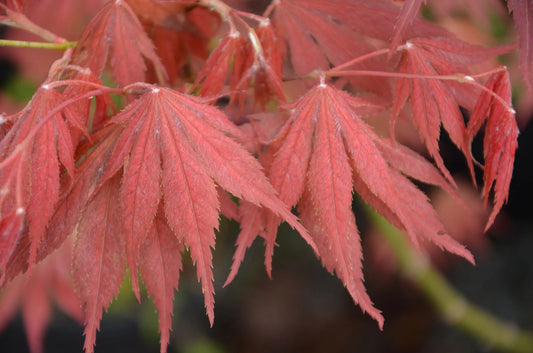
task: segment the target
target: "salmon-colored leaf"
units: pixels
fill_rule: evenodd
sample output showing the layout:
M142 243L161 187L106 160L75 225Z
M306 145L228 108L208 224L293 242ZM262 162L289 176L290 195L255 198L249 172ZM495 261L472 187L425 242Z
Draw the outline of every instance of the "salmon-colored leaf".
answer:
M389 141L381 139L355 112L362 102L328 85L322 83L312 89L292 106L291 116L272 145L277 147L269 171L272 182L284 200L291 206L297 205L304 224L317 244L322 262L328 270L334 271L347 287L354 300L382 326L383 318L378 310L374 308L364 288L362 269L362 252L358 233L351 207L353 188L366 201L399 228L407 231L416 245L421 238L430 240L440 247L473 261L472 255L445 232L426 196L398 171L428 183L438 184L454 194L453 188L431 164L420 157L401 148L395 148ZM276 218L270 215L266 227L267 234L277 227Z
M489 92L483 90L469 120L467 134L468 138L471 142L485 121L486 123L484 142L484 156L485 160L484 177L484 184L482 192L485 202L487 202L492 188L494 192L494 206L489 218L486 228L490 227L503 205L507 200L514 162L515 152L518 146L517 141L519 132L514 111L511 106L511 87L508 73L505 69L492 75L485 85ZM497 99L493 94L499 96L501 100Z
M12 253L15 248L19 235L22 231L23 225L24 213L15 209L7 215L3 217L0 223L0 269L3 268L11 256Z
M73 274L75 285L85 309L86 321L84 350L88 353L92 353L96 337L96 332L99 328L103 309L107 309L113 298L117 295L125 273L125 239L122 227L120 207L115 198L119 191L120 181L119 177L114 177L105 183L88 203L85 211L78 226L77 237L74 244L73 257Z
M162 207L161 206L153 224L139 251L140 257L140 271L148 292L152 296L159 314L159 329L161 333L161 353L165 353L169 342L169 334L172 324L172 319L174 291L178 287L179 273L182 268L180 251L183 251L183 247L167 224Z
M350 1L331 1L326 8L321 8L315 1L301 0L287 0L279 3L273 18L273 23L279 38L283 39L283 44L289 46L291 59L295 72L300 75L304 75L316 69L328 69L332 65L338 65L372 50L371 46L349 26L347 22L339 21L335 12Z
M455 187L447 181L437 168L423 157L414 151L390 139L379 139L374 141L383 156L392 167L409 177L413 178L424 183L438 186L447 192L460 204L466 207L463 203Z
M71 137L71 128L67 125L71 123L77 124L79 118L69 105L60 112L54 109L66 100L65 96L45 84L37 91L32 100L23 111L11 118L13 122L13 126L0 143L0 157L4 165L0 170L0 184L4 191L0 201L0 207L2 214L13 214L23 216L24 222L24 227L28 226L29 254L28 263L30 267L35 263L37 251L41 246L41 240L45 232L46 226L52 216L59 198L61 165L72 175L74 168L74 147ZM11 227L13 232L23 230L19 227ZM19 238L22 234L15 235L11 232L11 236ZM0 263L5 263L6 259L0 259Z
M143 94L110 120L110 124L116 127L118 132L109 136L114 142L104 142L111 150L108 158L104 158L103 165L106 169L98 185L118 175L122 169L120 192L121 223L126 234L129 265L134 277L134 287L140 247L150 234L159 204L163 205L164 219L176 238L190 249L192 259L195 264L205 298L205 305L211 324L214 317L214 294L211 250L215 245L215 233L220 213L218 185L236 197L246 200L258 206L265 206L292 225L313 245L306 232L296 218L280 200L262 172L259 162L231 138L242 135L240 130L230 122L222 112L194 97L179 93L170 89L151 86L142 86L148 88Z
M403 5L401 10L399 14L395 25L394 34L391 41L391 50L395 51L402 39L407 27L413 20L418 14L420 6L427 0L406 0Z
M514 23L518 31L519 37L520 59L520 66L523 78L529 90L533 91L533 75L532 71L533 53L533 4L527 0L508 0L507 5L510 13L512 12Z
M26 285L21 297L22 314L29 347L32 353L43 353L43 346L45 330L51 318L51 307L47 296L47 292L46 288L48 284L42 276L37 276L31 279Z
M153 44L144 31L137 17L126 1L119 0L117 1L109 1L92 20L88 25L83 33L73 54L73 63L89 68L98 75L101 75L109 60L114 77L121 87L134 82L144 81L146 68L145 59L149 60L157 70L164 74L165 70L155 51Z
M233 257L233 261L229 275L224 284L224 287L231 283L235 277L244 258L246 250L250 247L258 235L263 235L266 223L265 218L265 213L262 209L251 203L244 201L239 207L239 213L241 220L240 224L241 228L236 243L237 249L236 249Z
M11 9L21 12L26 9L26 8L32 4L33 0L5 0L1 2L6 4L5 5Z
M453 185L454 182L440 155L438 143L442 126L455 144L464 154L472 176L474 175L473 164L466 138L466 129L463 117L459 107L459 102L465 107L471 109L475 103L475 98L470 92L464 93L465 89L456 82L445 82L429 78L399 78L397 82L393 104L393 112L397 115L410 96L413 120L428 151L440 170ZM485 60L489 57L509 49L507 48L487 49L467 44L460 41L440 38L435 40L417 39L410 41L406 44L399 70L402 73L433 77L440 75L451 75L467 71L468 66ZM457 52L457 46L462 49Z
M45 334L47 326L52 316L52 300L64 312L81 324L83 320L83 315L79 301L73 287L70 276L70 266L72 254L71 242L67 240L62 247L34 267L30 277L18 277L0 290L0 332L5 326L11 320L19 307L22 313L22 318L30 352L35 353L42 353Z
M228 34L222 38L212 52L196 79L196 84L203 81L200 93L203 96L215 96L221 92L227 78L232 58L238 44L240 44L240 34L236 32Z

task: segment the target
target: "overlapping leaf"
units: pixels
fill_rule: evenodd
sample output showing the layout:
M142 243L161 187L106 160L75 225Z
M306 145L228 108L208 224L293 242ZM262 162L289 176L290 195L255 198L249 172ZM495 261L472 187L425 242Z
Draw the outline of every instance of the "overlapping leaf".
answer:
M267 208L290 223L312 244L314 244L296 218L280 200L262 172L259 163L229 136L239 136L239 130L229 122L223 113L193 97L164 88L149 86L145 93L110 120L113 131L100 143L109 147L109 154L97 146L96 161L83 178L94 179L92 170L98 170L101 175L95 186L91 180L78 181L76 185L93 185L94 192L83 214L87 222L86 229L98 228L104 215L88 217L95 212L104 212L104 194L117 192L120 197L118 203L120 217L112 219L114 231L125 233L125 249L120 250L125 254L134 280L134 289L138 290L136 277L139 266L143 275L159 271L157 275L165 283L155 283L151 277L147 284L160 312L160 325L163 345L167 344L171 298L169 294L178 283L173 274L179 273L179 254L170 254L183 244L190 250L205 297L205 307L212 323L214 298L211 249L216 245L214 229L218 227L219 207L219 193L215 184L237 197ZM106 289L106 296L95 302L94 295L87 295L84 300L93 313L88 318L86 349L91 348L101 311L110 301L111 289ZM143 260L141 254L157 252L163 261L158 268L148 268L147 259ZM120 190L107 186L116 176L121 176ZM87 273L86 283L93 283L98 274ZM91 165L93 157L89 156L84 163ZM117 268L101 270L123 273ZM121 266L116 260L108 266Z
M276 9L273 19L274 26L279 36L289 48L294 69L297 74L304 75L316 69L328 69L331 64L338 65L364 53L372 51L372 47L365 42L348 24L350 22L340 22L335 15L344 6L358 6L347 1L331 1L325 7L312 0L288 0L280 2ZM345 8L341 11L350 11L353 9Z
M213 96L222 92L225 83L232 63L231 79L229 79L230 97L232 101L238 100L241 107L245 96L241 93L246 91L252 82L254 87L254 98L263 107L272 97L285 102L285 96L281 84L281 67L282 61L280 52L276 45L277 39L269 20L265 19L257 28L257 33L244 36L239 31L232 31L223 37L212 52L196 79L196 84L203 81L200 94L206 96Z
M116 142L118 130L106 128L91 136L99 142L95 147L87 141L77 150L82 157L73 177L67 182L62 184L61 196L53 213L49 220L39 248L36 252L36 260L40 261L57 248L70 236L76 233L77 226L88 202L98 190L104 171L103 167L109 158L110 151ZM32 240L29 236L27 225L22 224L22 232L5 267L5 271L3 280L7 281L28 270ZM86 158L89 149L91 158Z
M15 246L26 231L29 254L27 262L30 266L34 263L47 225L54 211L59 198L61 168L67 171L68 175L72 176L74 172L74 147L71 136L72 125L83 130L83 120L68 106L60 112L54 109L66 99L62 94L44 84L36 93L26 108L11 120L15 123L0 143L0 157L2 164L0 171L0 182L2 193L0 200L0 209L2 216L2 238L7 247L3 249L0 264L7 265L8 260L15 251ZM6 267L0 269L5 276Z
M101 75L109 60L114 77L121 87L131 83L145 80L145 73L146 69L145 58L149 60L160 73L164 74L165 70L156 53L153 44L144 31L140 22L126 1L109 1L92 20L83 33L73 55L73 63L90 68L96 75Z
M246 45L239 32L228 34L222 38L212 52L196 79L196 84L203 80L203 83L199 93L203 96L214 96L220 93L227 79L232 57L237 50L242 50L242 47Z
M505 69L492 75L485 85L487 89L500 97L502 101L486 91L482 92L472 113L468 126L467 135L470 142L482 126L486 122L484 141L484 159L485 157L483 196L486 203L490 195L490 190L494 189L494 206L487 224L487 229L491 225L507 199L513 170L515 152L518 146L517 141L519 131L515 117L515 112L511 107L511 87L508 73Z
M32 353L43 353L44 336L46 332L46 328L51 318L53 301L64 312L81 324L83 320L83 314L77 297L72 285L69 272L72 253L70 243L65 243L63 247L34 268L30 278L19 277L0 290L0 331L2 331L13 318L20 306L29 348Z
M370 37L389 42L394 32L394 25L400 12L398 8L387 1L345 0L333 0L329 1L315 0L283 0L277 5L273 18L273 23L279 36L289 48L292 64L297 74L306 74L317 68L328 69L330 64L337 65L374 50L373 43L365 38ZM418 37L451 37L448 32L428 22L417 20L412 25L406 28L404 37L408 39ZM379 62L366 61L361 67L375 69ZM361 80L357 85L364 87L372 83Z
M473 163L470 155L465 133L466 129L463 117L459 107L459 103L469 109L473 108L475 100L472 90L467 91L456 82L447 82L434 79L439 75L452 75L462 72L466 72L469 65L485 61L490 57L508 50L506 47L488 49L453 40L440 38L435 40L417 39L407 42L399 69L400 73L419 75L427 78L401 78L397 80L393 105L394 117L396 117L410 96L413 120L430 154L439 168L449 180L453 181L439 153L439 148L438 144L441 125L447 132L451 139L464 154L470 170L473 176Z
M284 202L291 206L297 205L304 224L317 244L322 261L328 270L335 272L347 287L355 302L382 325L383 317L372 305L363 285L362 256L359 236L351 206L353 188L368 203L395 225L409 234L416 245L420 239L430 240L440 247L474 262L472 255L461 245L447 235L425 195L400 173L453 190L436 168L413 152L380 139L358 116L353 109L362 102L325 84L319 84L293 105L292 115L280 133L275 144L279 146L274 155L269 174L270 180ZM259 214L255 214L256 224L250 223L254 236L266 227L266 232L275 232L278 223L275 216L270 215L267 221L261 220ZM239 249L249 245L251 241L249 234L244 234L240 240ZM241 259L240 255L235 258L237 264Z
M391 42L391 49L395 50L403 38L403 36L408 26L414 19L417 15L419 11L420 7L426 0L406 0L403 5L397 19L395 26L394 35Z
M87 204L87 208L83 214L78 226L78 235L74 243L73 258L73 274L75 285L85 309L85 341L84 348L87 353L93 352L96 334L99 327L103 309L107 309L113 298L117 295L126 270L124 249L126 240L121 227L121 221L120 204L116 202L116 196L119 190L120 178L115 176L103 184Z
M508 11L512 13L515 25L518 31L519 37L520 59L520 66L524 80L528 89L533 90L533 74L532 70L533 54L533 4L528 0L507 0Z
M176 237L173 232L168 226L164 214L163 207L160 207L153 225L140 249L140 271L148 292L152 296L159 314L159 326L161 334L161 351L164 352L169 342L169 331L172 325L171 317L173 310L173 306L174 290L178 288L179 273L182 268L180 253L183 249L183 245Z
M8 8L21 12L31 5L33 1L31 0L3 0L1 3L6 5Z

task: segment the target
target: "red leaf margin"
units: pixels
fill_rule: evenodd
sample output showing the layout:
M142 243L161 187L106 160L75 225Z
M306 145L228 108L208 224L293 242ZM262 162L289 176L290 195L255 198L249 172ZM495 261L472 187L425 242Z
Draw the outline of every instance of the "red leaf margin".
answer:
M84 211L84 219L103 207L95 201L112 180L118 178L120 185L108 190L120 194L118 217L114 215L116 230L125 233L124 247L120 256L126 256L132 277L134 290L138 293L137 274L139 267L143 276L149 272L141 253L157 251L167 260L173 256L154 244L172 234L175 241L189 248L202 286L207 314L212 325L214 317L214 294L211 250L215 245L215 230L218 226L219 206L219 191L215 184L237 197L259 206L267 207L297 229L316 251L316 247L307 232L277 195L262 171L259 162L232 138L240 135L240 130L231 123L223 113L200 99L165 88L143 84L138 98L111 119L100 143L84 160L84 175L77 179L76 186L91 193ZM160 326L163 352L168 341L169 319L169 300L166 296L177 284L176 279L166 278L164 287L151 285L149 289L160 312ZM95 303L93 297L85 296L84 301L91 304L85 346L87 350L91 350L101 311L112 299L108 288L107 294ZM161 266L161 271L179 272L180 265L175 263ZM74 194L72 204L80 206L85 196ZM115 268L102 270L123 273L123 265L115 261ZM116 282L109 288L117 288ZM173 254L174 261L180 257ZM93 219L102 219L102 215Z
M507 201L514 163L515 152L518 147L518 139L519 131L514 110L511 106L511 85L508 70L502 70L491 75L485 85L486 90L481 93L468 123L466 135L470 143L486 121L483 152L485 160L484 175L484 183L482 194L486 204L487 203L492 189L494 193L494 205L488 220L485 231L491 226L506 201Z

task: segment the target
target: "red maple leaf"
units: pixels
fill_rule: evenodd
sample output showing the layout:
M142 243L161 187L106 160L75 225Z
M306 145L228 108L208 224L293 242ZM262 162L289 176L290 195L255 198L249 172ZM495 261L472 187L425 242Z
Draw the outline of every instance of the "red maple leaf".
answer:
M273 23L280 39L290 48L291 59L295 72L300 75L305 75L316 69L329 69L331 64L338 65L374 49L347 24L351 22L338 21L337 12L344 7L343 11L355 11L351 8L345 8L353 6L359 8L358 4L353 4L348 1L331 1L325 5L313 0L285 0L278 3L273 18ZM364 12L365 7L361 6Z
M139 266L148 293L153 296L155 306L159 313L159 327L161 334L161 344L162 350L165 350L169 342L169 331L172 325L171 317L173 310L173 305L174 289L178 288L179 273L182 268L180 253L184 248L182 242L179 241L165 219L163 207L160 206L151 229L139 250L140 257Z
M121 228L121 219L120 206L115 199L119 189L120 178L116 176L105 182L87 204L87 208L79 222L77 236L74 244L73 257L73 276L76 289L85 308L86 325L85 330L85 342L84 346L85 352L93 352L96 332L99 327L99 323L102 316L102 308L107 308L114 297L118 294L126 269L125 255L124 251L126 239Z
M395 26L394 35L391 41L391 50L395 51L397 47L403 38L409 24L415 19L418 14L420 6L427 0L406 0L403 5L397 19Z
M316 69L328 70L331 65L336 66L369 52L375 51L375 41L369 41L367 37L378 39L382 41L389 42L394 33L395 23L400 12L398 7L386 1L344 0L284 0L278 2L273 17L273 23L282 44L290 49L290 59L296 73L303 76ZM416 20L414 24L405 29L405 38L430 37L451 37L448 32L426 21ZM375 69L374 65L381 65L379 61L368 60L361 64L361 68ZM369 80L361 81L358 86L369 84Z
M146 32L150 37L163 64L169 77L171 85L184 78L184 71L198 72L198 59L204 60L208 57L211 40L218 32L221 20L218 13L199 6L195 7L188 6L186 2L165 2L150 0L128 0L128 3L139 18Z
M533 92L533 75L532 71L533 51L533 4L527 0L508 0L507 5L510 13L512 12L514 23L518 31L519 37L520 59L520 66L524 81L529 90Z
M247 45L245 41L242 37L239 32L230 32L221 39L211 53L196 79L196 84L202 81L202 86L199 93L203 96L215 96L221 93L227 78L233 56L236 55L236 62L234 63L235 71L241 66L238 54L244 51L244 56L249 52L245 49Z
M258 25L257 32L249 30L248 35L242 35L238 30L233 30L222 38L212 52L196 79L196 84L203 82L199 93L204 96L213 96L221 93L225 83L233 60L231 76L229 82L231 102L237 99L242 107L244 96L242 92L246 91L252 81L254 88L254 98L263 107L271 97L277 97L280 101L285 101L285 95L281 86L282 71L282 61L280 52L277 46L277 38L268 19L266 19Z
M41 239L45 233L45 229L54 211L59 198L61 176L66 171L69 176L74 176L74 146L71 135L73 125L83 131L84 123L68 105L60 112L55 108L67 99L64 95L45 84L37 91L32 100L23 111L10 118L13 122L13 126L0 143L0 158L2 165L0 169L0 182L2 193L0 197L0 209L2 215L6 215L1 224L2 241L6 246L1 253L0 264L5 265L1 269L2 275L6 275L7 261L15 251L15 247L24 233L29 247L29 256L27 263L31 266L37 258L37 251L41 246Z
M81 205L80 198L88 200L76 232L78 238L75 249L83 250L84 263L75 266L75 277L87 307L86 350L91 352L102 309L107 306L118 289L125 267L121 259L126 258L133 278L134 289L138 295L137 272L139 268L142 275L154 274L164 282L155 283L153 278L146 278L149 292L153 295L160 314L160 329L165 350L168 339L170 304L168 294L178 285L175 277L181 267L178 250L183 244L190 250L205 297L205 304L209 320L213 322L214 294L211 249L215 244L215 230L218 226L219 206L219 193L215 184L237 197L269 209L294 227L312 244L314 244L296 218L280 200L262 172L259 163L231 138L240 134L239 130L230 122L222 112L194 97L179 93L170 89L144 85L143 94L110 120L110 126L99 144L84 161L81 178L77 178L74 187L78 189L65 204ZM157 253L162 261L159 268L150 267L143 253ZM93 242L88 239L90 233L98 234L107 240ZM105 263L92 263L100 258L115 260ZM118 239L114 232L124 233L124 240ZM110 203L115 197L119 194L119 201ZM101 286L101 291L95 292L97 284Z
M28 6L32 4L33 0L2 0L1 4L4 4L9 8L16 11L21 12L25 11Z
M468 123L467 135L470 143L486 121L484 141L484 156L485 160L484 175L484 184L482 193L486 203L490 195L490 190L494 189L494 206L487 223L486 230L491 225L507 199L513 169L515 152L518 146L517 140L519 131L515 117L515 112L511 105L511 86L508 73L505 69L491 75L485 86L488 90L481 93Z
M361 101L328 85L320 84L291 106L293 113L274 142L275 150L272 155L269 178L285 203L290 206L298 206L302 220L318 247L321 259L328 270L335 272L347 287L354 300L382 326L383 318L378 310L373 307L363 285L361 245L352 209L352 189L356 191L361 197L397 227L407 232L416 245L420 239L430 240L440 247L474 262L471 253L447 234L424 194L402 174L430 183L443 186L453 193L453 189L440 173L426 160L403 147L397 147L392 143L381 139L354 113L354 107L361 106ZM234 276L244 248L250 245L257 233L272 243L279 221L275 215L269 215L266 221L258 211L243 205L243 231L238 240L238 250L229 280Z
M440 75L465 75L460 73L468 72L468 66L485 61L489 58L507 51L510 47L485 48L469 44L456 39L442 38L436 39L415 39L408 42L403 49L399 72L412 75L420 75L421 77L398 78L396 86L393 107L393 122L406 102L410 98L413 120L427 148L429 153L445 176L453 183L453 179L447 170L439 153L438 143L440 135L441 125L455 144L464 154L470 170L473 176L473 165L465 133L466 129L463 116L459 108L459 104L468 109L472 109L478 96L472 95L472 90L465 90L466 86L456 81L441 81L435 78Z
M41 263L35 266L30 277L19 277L1 289L0 294L0 331L3 330L16 313L18 307L21 308L24 325L29 347L32 353L42 353L44 337L52 312L52 299L59 308L80 323L83 321L83 314L77 297L72 285L69 271L72 254L72 245L66 241L61 248Z
M87 139L78 149L82 157L91 149L91 158L81 158L75 173L71 179L61 184L60 195L53 213L49 219L45 231L42 235L40 243L36 250L35 260L37 262L43 259L60 246L68 237L74 233L87 203L97 191L104 171L102 166L109 158L110 150L115 142L118 131L106 128L96 133L91 137L99 143L94 147ZM25 272L32 263L30 259L32 240L29 235L27 223L18 224L20 228L20 233L11 252L11 256L7 260L3 270L4 272L0 286L12 279L19 274Z
M88 67L100 77L109 59L113 74L118 84L122 87L134 82L144 81L146 68L145 58L149 60L162 75L166 75L164 67L155 52L154 46L144 31L142 26L137 17L125 0L109 1L90 22L82 34L73 54L73 63L81 66Z

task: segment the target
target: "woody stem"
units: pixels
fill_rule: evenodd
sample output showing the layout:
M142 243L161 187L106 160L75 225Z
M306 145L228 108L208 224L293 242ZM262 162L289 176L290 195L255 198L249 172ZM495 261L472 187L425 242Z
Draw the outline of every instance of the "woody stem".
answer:
M76 46L78 44L75 42L68 42L56 43L40 42L26 41L12 40L0 39L0 46L10 47L29 48L45 49L60 50L65 50Z

